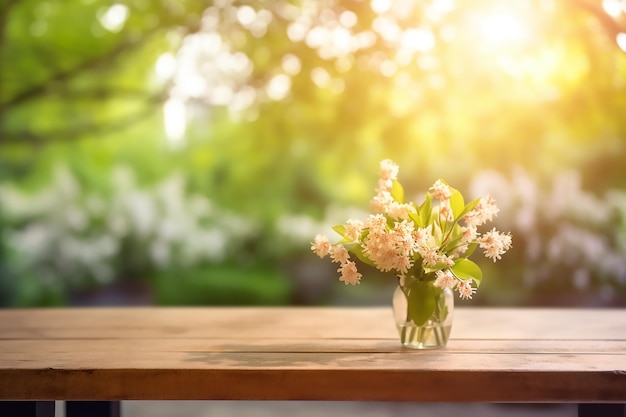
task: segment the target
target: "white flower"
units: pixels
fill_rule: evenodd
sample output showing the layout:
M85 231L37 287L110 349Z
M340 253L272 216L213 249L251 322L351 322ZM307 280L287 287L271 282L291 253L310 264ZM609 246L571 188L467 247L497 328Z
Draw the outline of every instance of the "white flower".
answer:
M317 255L321 258L325 257L329 252L331 246L327 237L326 237L319 234L315 236L314 241L311 246L311 250Z
M449 269L444 270L440 270L436 271L436 279L434 282L434 286L444 289L445 288L449 288L453 289L459 281L452 273Z
M485 257L492 259L495 263L496 260L501 259L501 255L505 253L512 246L512 239L510 234L504 234L497 231L494 227L490 232L485 233L480 239L480 248L484 250Z
M349 219L347 222L346 231L346 236L354 241L358 240L358 238L359 238L364 225L363 221L353 219Z
M487 196L485 197L481 197L478 203L474 209L467 213L464 217L465 221L468 226L479 226L493 220L494 217L498 214L499 210L494 201L491 197Z
M457 289L459 293L459 295L461 299L471 299L473 294L476 292L476 289L471 286L471 283L472 279L467 279L469 280L462 281L457 285Z
M339 279L347 285L354 285L359 284L362 276L357 270L355 262L349 261L342 264L338 270L341 274Z
M331 247L329 251L331 260L334 262L342 264L348 262L349 258L349 253L346 248L342 245L335 245Z
M440 180L437 180L429 190L433 198L442 201L448 200L451 197L452 193L449 187Z
M399 166L389 159L386 159L380 162L379 175L381 179L386 180L396 180L399 170Z

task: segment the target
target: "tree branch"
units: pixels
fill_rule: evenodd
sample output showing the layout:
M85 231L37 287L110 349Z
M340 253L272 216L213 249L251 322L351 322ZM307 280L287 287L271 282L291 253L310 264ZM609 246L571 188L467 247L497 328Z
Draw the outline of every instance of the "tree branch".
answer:
M111 87L100 87L87 90L79 90L81 91L63 89L50 92L50 96L73 100L84 100L88 101L99 100L114 98L139 99L143 99L147 102L163 102L167 97L167 88L157 93L150 94L150 92L144 90L113 86Z
M592 3L587 0L568 0L568 2L588 12L596 18L605 30L611 37L614 42L616 37L620 33L626 32L626 27L625 27L615 20L604 11L600 5L600 2L596 3Z
M2 55L2 51L4 47L6 32L6 26L8 19L9 13L11 8L17 4L21 0L6 0L0 7L0 58ZM0 104L0 129L2 128L3 122L3 109ZM0 98L2 95L2 90L1 92L2 84L2 67L0 64Z
M7 101L0 104L0 109L18 105L24 102L34 98L46 92L52 83L65 81L69 79L82 71L96 68L104 64L110 64L110 61L115 59L125 52L134 48L142 44L145 38L134 42L129 42L118 44L116 48L112 49L109 53L91 58L81 63L70 69L57 72L45 81L39 84L34 85L19 93Z
M4 132L0 131L0 146L4 144L23 144L25 140L31 145L39 145L56 140L70 141L79 139L84 135L88 133L92 136L99 136L113 132L123 130L144 119L153 114L155 109L153 104L162 102L163 94L152 95L147 101L144 108L127 116L108 122L79 124L56 130L52 130L45 132L22 131L12 132Z

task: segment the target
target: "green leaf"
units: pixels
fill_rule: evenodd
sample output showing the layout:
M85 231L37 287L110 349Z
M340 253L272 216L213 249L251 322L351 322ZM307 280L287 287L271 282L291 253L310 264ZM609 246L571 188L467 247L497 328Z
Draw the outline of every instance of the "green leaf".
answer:
M461 218L470 211L474 209L479 202L480 201L480 197L478 197L473 200L467 204L464 208L458 215L456 218L459 219Z
M422 222L422 219L419 212L419 208L416 208L416 212L415 213L411 212L409 212L409 218L415 223L416 227L423 228L424 226ZM414 203L412 203L414 207L415 207Z
M476 283L476 285L478 288L482 279L482 272L480 268L477 264L472 261L468 259L461 258L450 268L453 274L458 278L462 280L473 279Z
M410 319L418 326L423 325L432 315L435 310L436 304L436 294L434 288L426 282L419 281L409 288L408 303L408 311Z
M437 246L441 246L443 242L444 234L440 226L439 222L434 222L433 224L432 231L431 231L437 245Z
M450 207L452 210L453 215L455 219L459 219L460 215L464 210L465 206L464 199L460 191L457 190L450 187L452 192L450 199Z
M375 263L373 262L364 255L363 250L359 243L355 242L351 242L353 243L343 243L343 245L348 251L352 253L360 260L368 265L376 267Z
M345 225L335 225L337 226L333 226L332 229L341 236L345 238L346 236L346 229Z
M420 207L419 212L420 216L422 220L422 227L426 227L430 224L430 220L432 215L432 201L429 193L427 193L424 201Z
M461 240L463 236L463 231L461 227L458 223L454 223L454 224L446 240L445 246L442 248L445 253L449 252L453 248L457 246Z
M479 245L478 243L472 243L468 245L468 249L464 255L466 257L468 257L472 255L475 250Z
M393 179L392 183L392 187L390 193L394 200L399 203L402 204L404 203L404 190L402 186L399 181Z

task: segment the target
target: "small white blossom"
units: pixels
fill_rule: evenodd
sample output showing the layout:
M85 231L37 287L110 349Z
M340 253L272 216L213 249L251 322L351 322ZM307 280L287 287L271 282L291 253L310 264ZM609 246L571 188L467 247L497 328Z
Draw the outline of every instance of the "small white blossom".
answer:
M440 270L436 271L436 279L434 282L435 286L443 289L446 288L450 288L452 289L457 285L459 281L452 273L449 269L444 270Z
M471 299L473 294L476 292L476 289L471 286L471 283L472 279L467 279L469 280L461 281L457 286L457 290L461 299Z
M357 268L355 263L351 261L342 264L338 271L341 275L339 280L343 282L347 285L355 285L359 284L362 274L357 271Z
M429 190L433 198L442 201L448 200L452 194L450 187L445 184L440 180L437 180Z
M330 251L329 250L331 260L334 262L342 264L348 262L349 258L349 253L347 249L342 245L333 245L335 246L331 246Z
M359 220L350 219L347 221L346 232L346 237L347 237L353 241L359 240L358 239L363 229L364 224L363 222Z
M480 240L480 248L484 250L485 257L492 259L494 261L501 259L501 255L505 253L512 246L512 239L510 235L501 233L494 228L489 232L485 233Z
M379 174L380 178L384 180L396 180L399 170L399 166L389 159L384 159L386 160L381 161L380 165Z
M321 258L325 257L329 252L331 246L328 238L319 234L315 236L314 241L311 246L311 250L317 255Z
M479 226L493 220L494 217L498 214L499 210L494 201L489 195L485 197L481 197L476 207L465 215L464 218L467 225L475 226Z

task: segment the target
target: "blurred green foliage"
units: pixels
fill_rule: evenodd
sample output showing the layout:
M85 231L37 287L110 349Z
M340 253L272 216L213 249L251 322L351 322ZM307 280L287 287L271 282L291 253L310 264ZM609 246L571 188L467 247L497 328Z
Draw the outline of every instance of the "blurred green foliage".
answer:
M200 293L232 294L231 302L255 302L218 281L215 274L246 274L249 267L279 278L287 265L308 255L307 239L285 237L277 226L287 214L324 221L329 205L368 207L380 159L391 158L401 166L407 196L420 192L441 176L465 191L476 174L491 168L507 175L513 166L522 166L540 186L548 186L555 175L565 169L579 170L584 188L599 192L626 187L623 163L626 153L626 67L624 12L609 14L598 1L570 0L496 2L492 0L455 1L267 1L133 0L4 0L0 6L0 182L32 195L49 186L55 169L62 164L75 177L81 191L76 201L79 206L89 194L110 202L116 190L110 176L118 166L131 166L139 190L148 190L179 172L185 177L183 195L202 195L218 207L254 221L254 232L222 261L201 261L181 275L147 261L135 268L117 267L132 258L135 246L124 247L115 263L115 280L143 279L163 289L157 299L165 303L217 302L217 298ZM27 255L7 246L8 235L38 219L13 215L1 225L0 280L4 297L22 305L62 303L71 287L43 282L39 274L28 268ZM256 279L241 285L257 287L258 301L279 302L293 287L294 277L282 277L282 288ZM184 135L173 134L162 127L166 118L185 123ZM176 118L163 105L173 100L184 106L185 114ZM107 233L108 228L92 220L85 233ZM525 259L522 253L511 269L523 271ZM276 290L273 297L266 294L266 285Z

